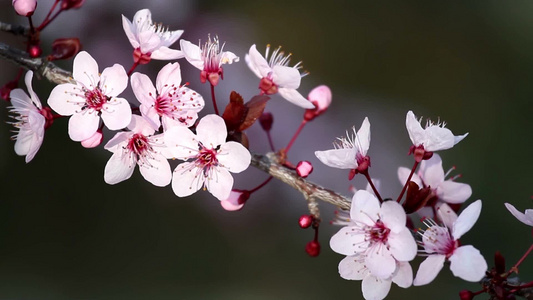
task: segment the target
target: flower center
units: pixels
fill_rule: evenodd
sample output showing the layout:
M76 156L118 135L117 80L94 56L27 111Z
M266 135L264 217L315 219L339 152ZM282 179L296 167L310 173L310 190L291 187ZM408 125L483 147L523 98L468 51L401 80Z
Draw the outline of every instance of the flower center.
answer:
M367 234L371 243L385 243L387 242L390 231L381 220L378 220L373 227L371 227Z
M110 99L105 95L103 93L99 87L97 87L93 90L89 90L85 91L84 95L86 100L85 106L96 110L99 111L101 110L103 105Z
M143 156L144 152L152 150L152 149L147 138L143 135L137 133L132 136L129 141L127 147L127 149L134 153L139 157Z
M262 94L270 95L274 94L278 92L278 87L270 78L264 77L260 80L259 89L261 89Z
M198 154L195 162L199 168L203 169L205 175L207 176L211 168L211 167L216 166L218 165L218 161L216 157L217 152L213 149L208 149L202 146Z
M172 100L170 97L162 96L158 96L153 107L160 116L167 115L171 115L174 110L176 109L174 105L172 104Z

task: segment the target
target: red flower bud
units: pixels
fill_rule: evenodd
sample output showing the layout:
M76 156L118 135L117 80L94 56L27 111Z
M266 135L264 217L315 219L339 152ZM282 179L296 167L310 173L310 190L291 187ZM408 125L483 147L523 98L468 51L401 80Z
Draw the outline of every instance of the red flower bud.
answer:
M305 229L311 226L314 220L314 217L310 215L302 215L299 219L298 223L301 228Z
M305 250L309 256L313 257L317 257L320 253L320 245L318 241L312 240L314 241L311 241L306 245Z
M62 10L75 9L79 8L84 4L85 0L62 0L61 3L61 8Z
M52 53L47 57L49 61L64 59L68 59L75 56L81 49L81 44L78 38L63 38L57 39L52 43Z
M262 128L266 131L270 131L272 126L273 120L273 115L269 112L265 112L259 117L259 121Z

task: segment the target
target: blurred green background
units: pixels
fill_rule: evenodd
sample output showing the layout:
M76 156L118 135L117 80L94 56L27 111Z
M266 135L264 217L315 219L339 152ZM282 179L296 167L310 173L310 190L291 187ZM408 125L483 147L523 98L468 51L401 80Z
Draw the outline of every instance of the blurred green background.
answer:
M406 111L413 110L416 115L443 119L455 134L471 134L453 149L441 153L446 170L454 165L463 176L459 181L469 183L473 189L472 200L483 199L483 213L472 231L462 238L463 244L472 244L481 250L491 267L494 251L501 250L510 265L515 263L532 242L531 229L511 217L502 204L509 201L521 210L532 207L533 19L533 1L352 1L135 1L90 0L79 10L65 12L42 33L44 55L55 38L79 36L85 49L99 61L100 69L118 62L130 69L132 49L123 32L120 13L131 19L138 9L151 8L154 20L185 31L183 38L194 42L206 39L208 33L220 35L227 48L241 57L241 63L225 67L225 79L216 90L222 104L233 89L248 99L256 93L258 80L244 64L244 55L253 43L261 50L268 42L293 53L293 64L302 59L310 74L302 80L301 93L305 95L317 84L328 84L333 91L333 103L328 113L307 126L288 157L293 161L309 159L316 168L310 179L349 196L347 173L320 165L312 152L331 148L333 139L368 116L372 124L371 175L382 180L383 195L394 197L401 187L396 177L397 166L410 166L412 157L405 156L410 144L404 125ZM304 251L305 244L312 239L312 231L298 228L297 218L306 212L306 203L298 193L276 181L254 194L242 212L227 212L206 192L185 199L175 197L170 188L158 188L143 180L137 170L130 180L111 187L103 182L103 169L111 154L102 148L87 150L67 138L67 119L59 120L46 133L44 145L30 164L14 154L7 111L3 102L0 129L0 256L0 299L361 299L360 282L342 280L336 269L342 257L328 249L329 237L339 229L328 225L334 208L322 204L321 256L310 259ZM394 285L387 299L425 298L434 299L456 299L460 289L479 290L479 285L454 278L446 267L432 285L404 290ZM266 107L275 117L273 133L276 145L283 148L298 125L304 112L276 96ZM197 72L181 60L185 80L206 97L206 114L212 111L207 87L200 84ZM267 177L253 168L236 177L236 188L252 188ZM256 125L250 129L251 150L262 153L268 150L263 132ZM2 3L1 21L25 25L27 20L14 14L9 1ZM0 85L15 77L17 66L1 60ZM154 61L137 69L153 78L166 62ZM53 86L44 81L34 80L34 86L44 103ZM533 258L527 258L520 269L521 278L533 281ZM0 32L2 42L24 49L24 39ZM34 19L38 25L53 2L41 0ZM136 101L129 88L125 94L131 103ZM364 179L355 177L356 186L364 187ZM71 69L71 60L60 64Z

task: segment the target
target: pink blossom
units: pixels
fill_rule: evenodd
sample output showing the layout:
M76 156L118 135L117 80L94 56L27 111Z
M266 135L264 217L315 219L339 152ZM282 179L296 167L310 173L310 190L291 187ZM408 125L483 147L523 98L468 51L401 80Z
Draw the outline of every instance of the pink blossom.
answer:
M223 119L217 115L207 115L201 119L196 127L196 134L192 133L187 127L173 127L165 132L165 142L168 146L173 148L173 157L190 161L179 164L174 171L172 181L172 188L177 196L184 197L192 194L205 186L210 193L221 201L229 198L233 184L233 178L229 172L240 173L248 167L251 161L251 156L248 150L241 144L233 141L226 142L227 130Z
M304 117L307 121L313 120L315 118L325 112L330 105L332 100L332 95L331 91L327 85L321 85L316 87L310 92L308 96L308 100L315 105L315 108L306 110Z
M184 30L170 31L160 23L154 23L152 20L150 9L142 9L135 14L132 23L122 14L122 22L124 30L131 44L135 50L139 52L148 59L167 60L178 59L184 57L183 51L167 48L177 41L182 34Z
M412 260L416 255L417 247L414 239L406 225L406 215L401 205L393 201L387 201L380 205L379 200L372 194L364 190L359 190L353 196L350 214L350 222L331 238L330 243L332 250L338 253L349 256L360 254L364 255L364 263L374 276L384 279L390 278L396 270L396 262L406 262Z
M233 189L230 193L229 197L225 199L220 201L221 206L226 210L229 211L236 211L241 209L249 198L250 197L250 193L249 191Z
M131 83L132 89L136 97L141 104L139 108L142 115L149 119L159 128L162 123L164 131L173 126L192 126L198 118L198 113L204 106L204 98L193 90L181 85L181 71L180 66L177 62L165 65L159 72L156 81L156 86L155 88L148 76L137 72L132 74L131 79Z
M169 163L167 159L172 157L164 142L163 134L154 135L155 131L154 125L149 120L137 115L133 115L131 123L128 126L129 131L118 133L103 147L113 153L105 167L104 174L104 179L107 184L116 184L130 178L133 173L136 163L139 167L139 170L142 176L148 181L157 186L165 186L169 184L171 180L171 171Z
M86 148L94 148L98 146L102 143L103 139L103 133L101 129L99 129L89 138L85 140L81 141L81 145Z
M100 74L98 70L98 64L87 52L82 51L75 57L73 67L73 78L75 83L60 84L53 89L48 100L50 107L60 114L66 116L70 115L68 132L71 139L75 141L82 141L88 139L95 134L99 127L100 116L108 128L112 130L118 130L127 126L131 120L131 109L128 100L116 97L127 87L128 77L123 67L118 64L107 68Z
M269 95L279 93L283 98L296 105L308 109L313 109L314 105L300 94L296 89L300 86L301 78L307 74L300 74L301 62L292 67L288 66L291 55L285 56L283 52L278 47L269 58L270 45L267 46L266 52L264 57L258 52L254 43L250 48L249 53L244 57L250 69L261 79L259 87L261 89L261 93Z
M32 85L33 71L28 71L25 76L25 81L30 97L21 89L17 88L10 92L11 104L10 112L16 114L12 117L15 121L10 123L18 130L17 134L12 138L16 140L14 147L16 154L22 156L26 156L25 161L27 163L31 161L39 150L44 138L46 119L42 112L44 112L39 98L33 90Z
M37 5L37 1L35 0L12 0L12 4L15 10L19 15L28 17L32 15L33 15Z
M513 216L523 223L529 226L533 226L533 209L527 209L526 208L525 213L523 213L519 211L512 205L508 203L504 203L506 207Z
M419 231L422 240L419 243L428 256L421 264L414 280L413 284L416 286L424 285L433 281L443 267L445 261L450 260L450 269L455 276L467 281L476 282L482 279L487 269L487 263L479 251L471 245L464 246L460 246L459 239L467 232L471 229L479 217L482 205L481 200L477 200L464 209L462 213L458 216L445 204L441 205L440 212L445 226L440 226L431 219L425 219L424 224L429 228Z
M234 53L227 51L223 51L224 45L223 43L221 47L217 36L212 40L208 36L208 41L202 46L198 46L186 40L181 40L180 43L181 49L185 56L186 60L201 71L201 79L202 83L209 81L211 85L215 86L218 84L219 78L223 80L223 71L222 64L231 64L240 60Z

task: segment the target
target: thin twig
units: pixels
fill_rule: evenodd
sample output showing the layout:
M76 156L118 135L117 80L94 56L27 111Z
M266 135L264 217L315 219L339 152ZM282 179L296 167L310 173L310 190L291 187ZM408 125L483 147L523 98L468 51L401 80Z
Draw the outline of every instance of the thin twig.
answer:
M14 34L14 35L25 36L25 37L29 36L30 32L30 28L27 26L17 25L1 22L0 23L0 31L2 31Z

